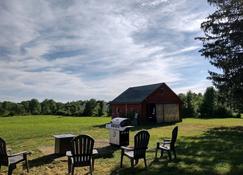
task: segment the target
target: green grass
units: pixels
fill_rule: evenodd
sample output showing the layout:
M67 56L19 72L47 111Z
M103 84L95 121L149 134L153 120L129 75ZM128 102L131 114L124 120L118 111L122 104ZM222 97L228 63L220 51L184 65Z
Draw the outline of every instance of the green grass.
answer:
M95 138L96 142L95 146L99 148L100 154L96 160L95 165L95 170L94 174L128 174L157 175L162 174L199 175L208 174L206 175L221 174L243 174L243 119L185 119L180 123L176 124L179 126L179 133L177 145L178 158L170 162L165 157L156 161L154 159L154 150L157 140L166 137L170 137L172 128L176 125L161 126L163 125L149 125L133 128L130 137L130 141L132 144L132 139L137 130L143 129L147 129L151 136L147 157L149 166L147 170L144 168L142 160L134 169L130 169L130 164L128 159L124 158L124 168L119 169L120 157L120 150L109 147L103 143L108 141L108 131L103 125L109 122L111 118L104 118L85 117L81 118L75 117L45 116L21 116L15 117L0 118L0 137L4 138L11 149L15 152L24 150L28 150L33 153L30 159L30 163L31 169L29 174L38 175L66 174L67 170L67 162L66 157L57 158L51 154L54 149L54 134L70 133L77 134L88 134ZM88 170L84 168L77 168L76 174L84 174ZM16 174L27 174L24 170L24 173L19 165L17 169L13 172ZM5 173L7 169L3 168L1 172Z

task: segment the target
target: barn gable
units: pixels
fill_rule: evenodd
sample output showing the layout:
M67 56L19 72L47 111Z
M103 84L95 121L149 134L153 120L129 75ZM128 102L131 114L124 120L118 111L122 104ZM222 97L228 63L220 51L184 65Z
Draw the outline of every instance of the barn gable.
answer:
M145 101L149 101L151 103L162 103L160 102L167 103L178 103L182 104L183 103L179 97L175 94L173 90L172 90L164 83L162 83L161 86L154 91L148 96L147 97L145 100Z

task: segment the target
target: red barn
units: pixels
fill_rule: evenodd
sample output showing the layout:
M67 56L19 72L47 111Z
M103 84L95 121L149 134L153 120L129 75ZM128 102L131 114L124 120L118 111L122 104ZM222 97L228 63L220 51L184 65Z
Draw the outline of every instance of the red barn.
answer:
M133 115L138 114L138 119L143 122L146 121L155 121L159 123L168 122L176 122L182 120L180 114L182 102L176 94L164 83L158 83L160 84L155 84L135 87L131 87L122 93L112 101L110 102L112 110L112 118L119 117L130 117Z

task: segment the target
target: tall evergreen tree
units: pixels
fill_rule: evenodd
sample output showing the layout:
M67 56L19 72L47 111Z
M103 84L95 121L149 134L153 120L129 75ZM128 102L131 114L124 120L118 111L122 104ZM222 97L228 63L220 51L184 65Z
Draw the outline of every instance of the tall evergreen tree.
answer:
M216 11L212 14L208 16L207 20L200 25L206 36L195 38L202 41L203 47L200 51L202 55L209 59L210 63L219 69L221 73L217 73L209 70L210 77L208 78L212 79L214 85L218 88L221 95L233 108L238 110L238 112L243 112L243 46L243 0L208 0L209 4L216 7Z
M214 113L216 106L216 92L213 87L208 87L205 92L204 95L203 101L200 107L200 111L201 117L208 118L208 117L212 117L214 114Z

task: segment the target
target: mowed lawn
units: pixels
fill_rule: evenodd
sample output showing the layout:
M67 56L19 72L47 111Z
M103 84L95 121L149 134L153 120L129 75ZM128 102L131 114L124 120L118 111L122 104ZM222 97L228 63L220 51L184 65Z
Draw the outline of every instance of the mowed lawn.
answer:
M141 126L133 129L130 135L130 142L132 145L132 139L135 133L141 129L147 129L151 136L149 146L149 150L147 154L148 168L144 169L143 160L135 168L131 170L129 161L125 156L124 161L124 168L120 169L120 150L109 146L108 143L108 131L105 127L105 123L109 122L111 118L105 117L100 118L94 117L72 117L50 116L21 116L15 117L0 118L0 136L6 140L8 147L12 149L12 152L27 150L32 152L30 159L30 175L58 175L67 174L67 157L57 157L53 154L54 150L54 140L53 135L66 133L79 134L90 134L96 141L95 145L98 149L99 153L95 162L95 169L94 174L100 175L107 174L132 174L151 175L168 174L193 175L230 174L234 175L243 174L243 119L209 119L205 120L201 119L185 119L180 123L176 123L179 127L179 133L177 147L178 158L173 161L168 161L166 156L158 160L154 160L154 149L158 140L164 137L170 137L171 131L175 125L151 125ZM84 174L88 172L88 168L76 168L76 174ZM22 167L19 165L13 174L27 174L26 171L22 171ZM3 167L0 174L6 174L6 168Z

